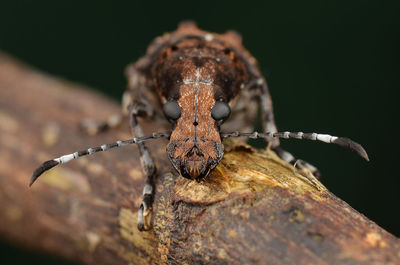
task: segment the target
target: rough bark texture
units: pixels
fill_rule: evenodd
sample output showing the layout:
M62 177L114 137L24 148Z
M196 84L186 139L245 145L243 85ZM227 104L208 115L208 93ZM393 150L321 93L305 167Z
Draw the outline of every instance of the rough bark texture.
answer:
M120 128L94 137L87 136L78 129L78 122L85 117L103 119L119 111L118 104L76 85L33 71L0 53L0 236L26 247L53 253L88 264L155 264L160 263L183 264L205 263L210 264L400 264L400 243L398 239L381 228L332 194L312 176L297 171L277 158L274 153L226 142L226 155L215 171L202 182L189 181L174 174L165 154L166 140L157 140L150 144L159 169L153 222L154 230L150 232L139 232L136 227L137 207L140 203L143 181L136 147L126 147L80 159L55 168L44 175L29 190L28 181L32 172L41 162L60 155L130 137L127 123ZM156 124L149 124L144 128L148 132L161 130Z

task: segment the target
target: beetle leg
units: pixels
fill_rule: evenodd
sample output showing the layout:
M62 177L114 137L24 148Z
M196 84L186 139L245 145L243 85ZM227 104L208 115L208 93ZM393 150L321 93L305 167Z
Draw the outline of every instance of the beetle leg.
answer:
M154 198L155 184L156 172L156 168L152 158L144 142L139 142L138 144L140 155L140 159L143 172L146 177L146 181L143 190L143 199L139 207L138 214L138 228L140 231L152 229L151 228L152 206ZM135 137L141 137L144 135L141 127L137 119L141 113L139 109L140 105L132 103L130 110L130 124L132 132Z
M86 119L80 123L80 127L89 135L95 135L97 134L119 126L122 122L124 117L129 115L129 109L133 101L138 101L140 105L140 111L145 113L140 113L140 117L146 116L150 118L154 118L158 120L163 118L162 112L154 110L154 106L158 104L158 102L155 93L149 89L146 83L147 82L146 78L142 73L148 66L147 57L143 57L137 63L128 65L125 70L125 74L128 82L127 88L122 97L122 111L115 115L110 116L107 120L99 121L92 119Z
M134 137L140 137L144 135L141 127L138 121L138 117L149 119L159 118L160 114L154 108L156 102L151 90L147 88L146 79L137 66L132 64L126 68L126 73L128 81L128 87L123 96L122 101L122 111L129 114L131 131ZM138 229L141 231L151 229L152 206L154 200L156 171L156 167L148 149L144 142L138 142L142 170L146 178L146 181L143 190L143 198L138 211Z
M292 165L301 170L307 170L311 172L317 179L319 179L321 175L319 170L316 167L309 163L305 161L300 159L296 159L292 154L286 151L279 146L274 148L273 149L280 158L286 162Z
M258 88L260 92L260 99L262 119L262 124L264 132L277 132L277 130L274 119L273 109L272 102L267 84L264 78L259 78L256 82ZM316 167L309 163L305 161L296 158L290 153L281 148L279 140L276 138L267 139L267 140L271 147L271 149L275 151L280 158L286 162L291 164L302 170L305 169L310 171L315 176L318 178L320 177L320 172Z
M271 98L267 84L264 78L262 77L261 77L256 80L256 86L258 87L260 94L261 119L262 127L264 132L277 132L277 128L275 124L273 109L272 101ZM280 143L278 138L267 138L268 143L270 143L270 144L273 149L279 146Z
M221 127L221 131L241 131L246 132L254 130L254 122L257 117L258 105L257 103L258 99L256 94L254 90L249 90L245 89L241 91L240 96L231 106L231 116Z

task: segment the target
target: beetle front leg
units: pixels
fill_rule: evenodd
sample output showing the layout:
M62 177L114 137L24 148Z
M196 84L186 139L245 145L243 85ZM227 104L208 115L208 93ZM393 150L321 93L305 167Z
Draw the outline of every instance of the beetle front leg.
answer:
M257 86L260 92L260 99L262 118L262 124L264 132L277 132L277 130L274 119L273 109L272 102L267 84L264 78L260 77L257 81ZM311 172L315 177L319 178L320 174L319 170L311 164L305 161L296 158L290 153L281 148L279 140L276 138L268 138L267 140L271 145L272 150L274 150L280 158L286 162L291 164L302 170L305 169Z
M140 159L143 172L146 177L146 181L143 190L143 198L138 211L138 228L140 231L149 230L151 229L152 205L154 200L156 169L154 162L144 142L139 142L138 144L140 155ZM131 103L133 104L129 107L130 111L130 123L132 132L135 137L141 137L144 135L141 127L138 122L137 118L141 113L139 104Z
M266 82L264 78L260 77L256 82L260 92L261 115L263 131L266 132L277 132L277 128L275 124L273 108L271 97L269 93L269 90ZM268 142L271 143L271 147L274 148L278 147L280 143L278 138L267 138Z

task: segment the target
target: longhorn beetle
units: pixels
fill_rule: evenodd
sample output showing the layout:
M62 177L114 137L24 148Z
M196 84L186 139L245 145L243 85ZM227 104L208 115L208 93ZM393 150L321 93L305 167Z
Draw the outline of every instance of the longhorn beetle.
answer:
M112 143L62 156L45 162L34 171L30 181L30 185L44 172L55 166L83 156L131 144L138 144L143 170L146 180L143 192L143 199L138 211L138 230L147 230L151 228L151 214L155 188L156 168L152 158L145 144L148 140L158 138L169 138L169 143L166 149L167 155L175 169L185 178L199 180L205 177L218 165L224 154L223 139L229 137L264 138L275 152L285 161L309 170L318 176L318 170L307 162L295 159L290 153L280 148L279 138L292 138L314 140L336 144L354 151L368 161L368 155L362 146L349 139L325 134L295 132L277 132L270 95L265 79L261 74L256 61L242 45L240 35L232 31L221 34L210 33L201 30L192 22L182 22L176 31L156 38L149 47L145 56L126 68L128 87L123 96L122 105L123 111L118 118L99 123L91 122L84 123L84 127L90 132L97 132L117 125L122 119L122 115L129 115L132 132L135 137L129 140ZM173 125L170 133L154 133L149 136L144 136L137 117L153 119L163 116ZM239 131L248 131L252 129L252 124L259 106L261 107L263 132L244 133ZM223 128L229 133L221 132L220 128L224 122Z

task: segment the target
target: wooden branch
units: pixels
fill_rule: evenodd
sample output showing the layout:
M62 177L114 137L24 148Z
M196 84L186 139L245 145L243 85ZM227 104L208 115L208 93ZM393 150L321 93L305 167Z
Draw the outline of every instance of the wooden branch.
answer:
M136 227L137 207L140 203L143 180L136 147L126 147L80 159L55 168L44 175L29 190L28 185L30 174L41 162L64 154L120 139L130 138L128 125L94 137L87 136L78 129L78 122L84 118L103 119L120 111L117 104L82 87L32 70L1 53L0 56L0 235L15 243L59 255L88 264L157 264L161 263L188 264L400 264L400 240L390 234L337 198L312 176L297 171L277 158L274 153L228 142L225 156L221 163L204 182L190 181L169 172L173 172L165 154L166 140L157 140L150 144L159 169L153 221L155 230L148 232L139 232ZM161 130L157 124L149 124L144 128L148 133Z

